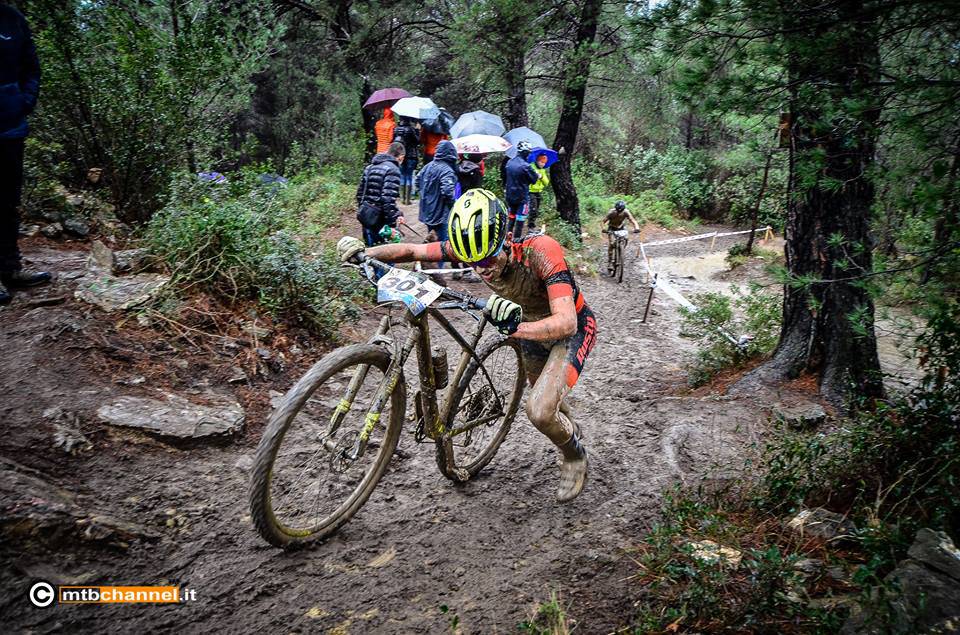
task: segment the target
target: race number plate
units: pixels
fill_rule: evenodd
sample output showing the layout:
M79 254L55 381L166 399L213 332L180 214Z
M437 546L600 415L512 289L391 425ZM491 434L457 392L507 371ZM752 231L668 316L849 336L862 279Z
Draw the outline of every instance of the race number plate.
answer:
M616 230L613 232L616 237L621 238L625 238L628 236L628 232L625 230Z
M411 271L394 268L377 282L377 302L382 303L397 301L403 302L414 315L418 315L422 312L435 300L442 294L443 287Z

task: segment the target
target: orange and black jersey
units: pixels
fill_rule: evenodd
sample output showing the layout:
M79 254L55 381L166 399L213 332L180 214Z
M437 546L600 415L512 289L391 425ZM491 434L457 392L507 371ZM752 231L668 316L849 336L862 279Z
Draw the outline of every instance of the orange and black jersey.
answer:
M505 245L504 249L511 249L511 258L500 274L484 282L497 294L520 305L523 309L525 321L535 321L548 317L551 313L549 304L551 299L562 297L572 297L578 314L586 307L586 303L566 262L562 246L552 238L543 234L525 237L521 243ZM458 262L448 241L429 244L430 260Z

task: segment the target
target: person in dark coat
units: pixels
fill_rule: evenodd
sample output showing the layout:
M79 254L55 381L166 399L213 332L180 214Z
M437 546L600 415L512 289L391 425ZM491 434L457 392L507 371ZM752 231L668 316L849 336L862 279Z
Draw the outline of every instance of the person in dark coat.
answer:
M420 140L420 133L416 122L403 116L394 131L394 141L401 142L405 149L405 159L400 167L401 171L400 197L403 204L410 204L412 195L413 175L417 165Z
M539 180L539 176L527 160L532 148L528 142L522 141L517 144L517 154L506 163L504 174L504 196L508 211L508 235L512 233L517 239L522 235L523 225L527 218L529 199L529 188Z
M458 179L461 187L461 191L465 192L470 189L481 188L483 185L483 180L484 172L483 159L470 154L463 154L458 166Z
M395 227L404 222L404 218L397 205L401 182L400 164L404 161L405 153L403 143L393 142L388 148L387 152L375 155L368 166L364 170L357 191L356 198L358 209L358 217L363 229L363 238L368 247L384 242L378 232L385 226Z
M22 191L24 143L28 132L27 116L34 110L38 97L40 81L40 68L31 32L23 16L11 7L0 4L0 281L0 304L7 304L12 298L6 286L30 286L47 282L52 278L48 272L23 271L21 263L21 256L17 243L20 222L19 209Z
M454 143L444 140L438 144L433 160L422 168L417 177L417 186L420 192L419 220L425 224L430 231L436 234L438 240L443 241L447 240L447 218L455 200L457 154Z

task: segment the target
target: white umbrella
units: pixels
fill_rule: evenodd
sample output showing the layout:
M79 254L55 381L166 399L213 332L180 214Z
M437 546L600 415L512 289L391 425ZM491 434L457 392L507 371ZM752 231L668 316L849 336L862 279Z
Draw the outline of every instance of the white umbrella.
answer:
M393 113L399 116L422 120L429 119L436 119L440 114L440 110L433 101L427 98L419 97L407 97L398 100L392 107Z
M510 143L502 137L482 134L473 134L466 136L457 138L452 141L459 154L472 153L484 153L505 152L511 147Z

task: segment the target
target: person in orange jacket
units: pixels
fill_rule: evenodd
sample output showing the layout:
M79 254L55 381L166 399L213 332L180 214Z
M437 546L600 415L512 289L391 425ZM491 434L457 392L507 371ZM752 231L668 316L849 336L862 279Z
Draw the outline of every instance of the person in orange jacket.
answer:
M437 146L441 141L449 139L448 135L436 133L429 130L425 127L421 127L421 144L423 148L423 164L425 165L433 160Z
M394 118L392 109L386 106L383 111L383 116L375 123L375 134L377 141L377 154L385 153L394 139L394 132L396 125Z

